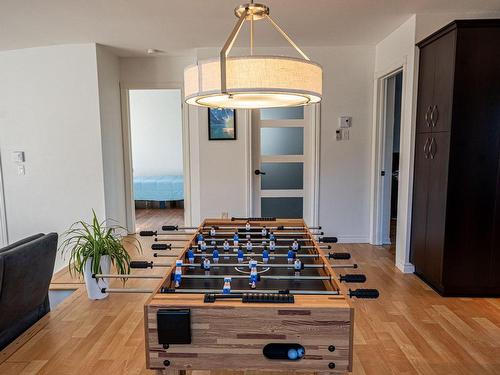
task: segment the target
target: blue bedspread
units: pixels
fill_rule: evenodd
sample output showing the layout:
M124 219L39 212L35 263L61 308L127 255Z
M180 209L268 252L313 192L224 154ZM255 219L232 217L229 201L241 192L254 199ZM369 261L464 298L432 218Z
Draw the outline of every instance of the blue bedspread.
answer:
M183 182L183 176L144 176L134 177L134 199L137 200L164 201L171 201L182 200L184 199Z

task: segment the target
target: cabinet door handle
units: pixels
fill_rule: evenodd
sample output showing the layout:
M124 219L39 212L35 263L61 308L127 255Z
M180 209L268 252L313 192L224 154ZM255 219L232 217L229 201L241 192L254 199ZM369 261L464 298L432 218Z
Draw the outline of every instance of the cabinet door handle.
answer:
M437 105L434 105L430 114L430 123L432 127L435 127L437 124L439 113Z
M434 136L431 140L429 146L430 159L434 159L437 152L437 147Z
M425 117L425 122L427 127L430 127L431 126L429 117L430 115L430 111L431 113L432 106L429 106L426 112Z
M423 148L424 155L427 160L429 158L428 149L427 149L429 142L429 140L431 139L427 138Z

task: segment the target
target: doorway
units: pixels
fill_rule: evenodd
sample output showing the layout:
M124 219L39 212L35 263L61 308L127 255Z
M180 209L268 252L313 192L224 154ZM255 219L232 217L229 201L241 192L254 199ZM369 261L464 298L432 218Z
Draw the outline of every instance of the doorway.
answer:
M5 200L3 185L3 180L2 167L1 158L0 161L0 248L8 245L8 240L7 223L6 219Z
M399 175L401 120L402 95L403 72L399 71L383 79L383 84L384 94L383 99L384 105L382 129L383 151L382 169L380 173L382 180L382 188L381 211L382 215L381 226L381 234L382 244L393 246L396 242L398 203Z
M181 88L130 88L125 91L125 117L124 126L128 137L124 137L125 149L129 151L126 158L127 182L127 230L132 233L144 230L158 230L164 225L184 225L185 221L184 209L186 200L185 191L185 168L183 139L183 118L182 95Z
M310 225L316 225L318 205L317 186L317 160L316 153L319 137L317 124L319 105L314 106L262 109L252 111L252 207L253 217L303 218Z

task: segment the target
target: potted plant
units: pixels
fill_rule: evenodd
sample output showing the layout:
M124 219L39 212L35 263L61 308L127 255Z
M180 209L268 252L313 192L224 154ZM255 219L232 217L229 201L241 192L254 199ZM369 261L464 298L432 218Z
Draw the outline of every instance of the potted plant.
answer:
M112 263L118 274L130 274L130 256L124 246L125 243L138 250L139 254L143 252L139 241L133 237L121 237L116 231L120 229L125 230L124 228L117 225L108 225L106 221L99 222L93 209L93 217L91 223L80 221L73 223L67 231L63 233L62 237L64 239L59 248L63 256L69 253L69 262L68 266L71 276L75 273L83 275L89 299L102 299L107 297L108 293L102 293L100 289L108 287L109 279L103 278L93 278L93 274L109 274Z

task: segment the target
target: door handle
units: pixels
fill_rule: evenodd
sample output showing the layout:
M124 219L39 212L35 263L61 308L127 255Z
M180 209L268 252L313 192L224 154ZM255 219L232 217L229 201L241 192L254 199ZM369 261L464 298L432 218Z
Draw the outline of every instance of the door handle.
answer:
M427 138L423 148L424 155L427 160L429 158L428 149L427 149L429 142L429 140L431 139Z
M437 105L434 105L430 114L430 123L432 127L435 127L437 124L439 113Z
M255 175L266 175L266 173L261 171L257 169L257 170L254 171Z
M429 118L432 107L433 106L429 106L426 112L425 116L425 120L427 127L430 127L431 126Z
M434 136L431 140L429 146L430 159L434 159L437 151L437 147Z

